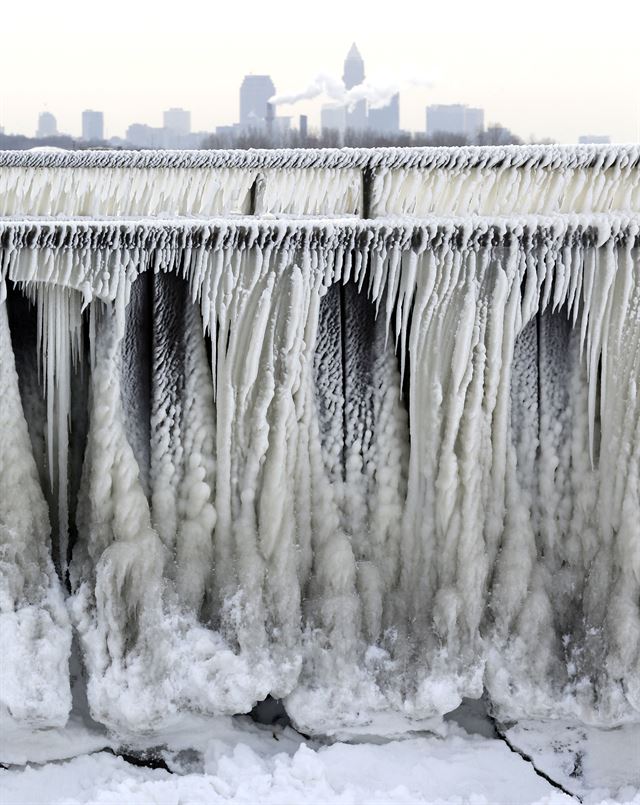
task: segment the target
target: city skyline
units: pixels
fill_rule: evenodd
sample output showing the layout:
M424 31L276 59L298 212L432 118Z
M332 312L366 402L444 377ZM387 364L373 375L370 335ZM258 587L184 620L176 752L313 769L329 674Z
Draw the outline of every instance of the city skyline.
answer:
M185 0L180 16L154 14L154 38L146 36L151 5L146 1L132 6L115 0L98 28L89 28L79 0L65 0L52 9L37 0L34 10L11 5L5 16L6 43L0 55L0 66L6 79L0 88L0 123L7 133L34 133L39 112L50 111L57 117L58 129L79 136L82 109L101 109L105 115L105 136L122 135L132 120L160 126L162 110L178 106L192 111L192 129L209 131L238 119L237 89L244 75L269 73L278 91L296 90L324 69L339 77L345 53L354 39L366 61L368 76L434 75L433 87L403 86L400 125L405 130L422 131L426 105L457 103L486 109L486 123L501 122L523 137L547 136L561 142L574 142L585 132L609 134L613 141L637 141L640 122L640 79L634 33L640 23L640 5L622 0L611 0L611 13L603 17L588 12L595 3L541 1L524 28L504 0L491 0L480 9L466 0L431 8L421 21L412 5L400 0L396 11L407 23L400 36L390 36L384 17L359 5L345 8L331 0L312 34L303 26L290 1L278 3L275 15L250 2L240 31L232 9L214 9L196 0ZM278 109L279 115L307 114L311 128L319 128L321 99ZM235 31L233 36L211 35L226 29ZM574 21L580 19L579 36Z

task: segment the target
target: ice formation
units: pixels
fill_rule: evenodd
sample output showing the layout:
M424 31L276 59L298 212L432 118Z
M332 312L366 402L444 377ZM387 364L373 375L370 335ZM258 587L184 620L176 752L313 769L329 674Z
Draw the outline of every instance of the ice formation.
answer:
M195 151L152 151L6 152L0 156L0 216L205 216L260 214L327 216L449 216L578 213L640 210L640 182L637 146L508 146L502 147L338 149Z
M458 174L479 207L496 206L497 215L474 215L475 202L457 199L458 218L227 218L4 220L0 225L0 381L0 529L3 565L2 626L8 661L3 663L2 706L14 722L59 725L70 708L67 660L73 630L81 649L92 716L120 734L160 732L186 714L243 713L269 694L283 700L295 723L304 730L383 729L436 718L486 690L502 719L560 715L606 725L640 720L640 231L637 149L620 149L475 149L473 171ZM424 171L423 191L447 210L463 185L433 167L444 155L438 148ZM47 171L124 170L109 163L123 156L46 155ZM376 163L379 177L414 153L357 152L359 168ZM534 197L549 215L520 215L518 206ZM398 197L382 205L407 207L406 177L393 186ZM67 192L61 178L45 205L53 213ZM23 205L40 178L14 184ZM469 164L469 152L449 150L449 164ZM549 166L544 191L534 194L541 166ZM151 164L161 177L145 193L175 182ZM21 155L23 171L43 155ZM343 168L353 170L354 151L345 153ZM516 186L506 215L506 184ZM115 196L111 177L101 201Z

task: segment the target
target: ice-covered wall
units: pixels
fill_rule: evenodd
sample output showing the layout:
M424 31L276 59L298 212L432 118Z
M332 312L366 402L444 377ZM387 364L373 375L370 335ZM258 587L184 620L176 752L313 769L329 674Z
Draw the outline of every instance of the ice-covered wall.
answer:
M36 150L29 152L0 152L0 215L7 216L187 216L244 215L249 214L354 215L362 209L362 167L366 162L367 152L354 150L301 150L190 152L123 152L105 151L60 153Z
M36 149L29 152L0 152L0 216L203 216L256 214L378 217L395 215L438 216L541 214L627 211L640 209L640 146L509 146L505 147L260 150L238 151L106 151L60 152Z
M11 687L5 705L15 721L59 723L68 707L68 682L63 672L71 632L60 598L65 580L63 556L70 555L67 604L87 672L87 693L94 718L129 736L173 725L182 713L244 712L269 693L282 699L300 728L326 733L340 728L395 729L400 721L420 722L456 708L462 696L480 696L484 687L502 717L563 715L610 725L640 718L640 216L633 212L583 215L472 217L422 220L13 221L0 223L3 431L12 439L0 439L0 530L9 593L2 598L11 678L38 689L37 697ZM74 386L86 409L86 446L78 495L69 508L70 528L52 519L54 544L70 533L70 550L55 558L64 582L54 577L45 499L63 494L60 474L73 474L67 447L70 373L81 358L90 376L86 393ZM23 410L36 410L17 380L29 358L16 344L26 328L7 314L25 294L37 300L31 366L39 353L46 379L48 410L41 409L56 438L42 436L30 450ZM27 632L20 607L55 625ZM53 670L32 678L31 667L44 668L40 656Z
M638 146L582 147L552 146L507 146L425 149L408 155L406 150L398 149L398 155L380 159L373 167L370 216L405 215L420 217L432 215L445 216L535 214L578 213L640 210L640 150Z

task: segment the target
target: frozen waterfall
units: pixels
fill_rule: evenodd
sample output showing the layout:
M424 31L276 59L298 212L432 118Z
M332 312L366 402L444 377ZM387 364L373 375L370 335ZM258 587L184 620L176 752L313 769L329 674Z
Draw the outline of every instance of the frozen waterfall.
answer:
M430 724L468 697L487 695L500 719L562 716L605 726L640 720L640 149L634 148L520 148L293 152L1 154L0 287L0 619L4 657L0 667L0 716L15 729L63 725L71 709L69 662L72 640L77 643L92 717L128 740L174 726L185 714L245 713L268 695L280 698L299 729L316 733Z

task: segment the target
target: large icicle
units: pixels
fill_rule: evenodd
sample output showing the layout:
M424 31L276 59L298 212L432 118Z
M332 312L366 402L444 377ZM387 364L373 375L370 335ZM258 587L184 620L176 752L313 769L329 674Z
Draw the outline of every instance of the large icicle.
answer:
M0 719L4 736L9 736L12 727L47 727L65 725L71 705L68 664L71 644L71 632L60 586L50 555L50 528L46 504L40 483L22 407L9 330L6 302L0 302L0 471L0 640L3 656L0 666Z
M151 512L123 418L122 391L122 341L125 327L121 312L106 304L97 317L91 389L90 427L77 524L81 537L75 549L71 572L73 591L71 607L83 648L88 678L89 703L94 717L124 735L163 729L182 712L237 712L249 709L255 700L264 696L260 665L253 668L242 658L236 658L217 632L206 629L199 621L211 545L207 544L215 513L207 502L206 473L211 471L212 443L208 443L206 397L196 400L207 355L191 354L198 370L187 381L185 447L192 449L185 461L185 476L179 484L179 524L172 547L166 547L152 526ZM180 576L195 565L194 549L198 554L200 582Z
M69 553L69 429L71 425L72 395L77 399L82 388L82 381L77 370L82 355L81 340L81 295L65 287L46 284L35 289L38 329L38 345L43 386L47 407L47 420L45 440L52 515L56 517L58 527L54 529L54 561L63 579L66 579Z

